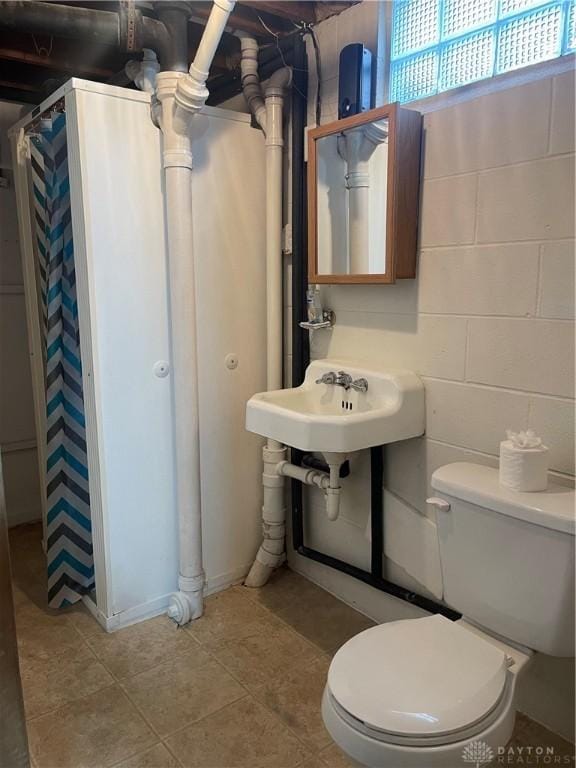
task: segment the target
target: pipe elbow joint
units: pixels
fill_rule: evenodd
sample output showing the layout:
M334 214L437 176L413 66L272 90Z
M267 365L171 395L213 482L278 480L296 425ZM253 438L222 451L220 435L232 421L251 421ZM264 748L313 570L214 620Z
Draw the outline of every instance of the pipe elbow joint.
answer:
M250 34L242 30L236 29L238 30L234 30L233 35L239 39L241 43L241 47L246 49L250 48L258 50L258 44L255 38Z
M269 79L266 89L266 96L273 95L283 95L284 90L291 86L292 80L292 67L283 67L283 68L276 70Z
M175 98L177 105L184 110L193 114L201 111L204 106L209 94L206 84L208 73L201 72L194 68L194 64L192 64L189 73L178 80L175 92Z

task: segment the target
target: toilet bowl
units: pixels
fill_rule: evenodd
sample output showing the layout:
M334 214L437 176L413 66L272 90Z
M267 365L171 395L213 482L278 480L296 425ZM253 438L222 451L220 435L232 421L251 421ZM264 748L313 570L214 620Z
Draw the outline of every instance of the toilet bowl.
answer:
M322 702L322 713L326 727L336 742L361 765L415 768L463 766L463 750L473 741L483 742L495 755L498 747L508 741L515 724L514 694L518 674L531 658L531 653L496 641L463 622L452 622L439 614L425 618L387 623L367 630L353 638L338 651L331 664Z
M344 644L332 659L322 702L322 718L333 739L355 763L372 768L454 768L490 762L510 739L514 727L516 683L536 650L561 656L573 655L574 589L574 490L558 486L537 494L520 494L499 488L496 470L471 464L453 464L436 471L431 484L442 496L435 500L445 602L468 617L454 622L439 614L383 624L364 631ZM553 576L537 565L543 562L551 565Z

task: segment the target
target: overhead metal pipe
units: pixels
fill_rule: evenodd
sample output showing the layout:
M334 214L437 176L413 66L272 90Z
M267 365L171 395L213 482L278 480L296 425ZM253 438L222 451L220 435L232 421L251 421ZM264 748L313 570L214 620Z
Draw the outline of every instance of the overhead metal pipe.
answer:
M40 34L49 34L59 37L85 39L95 43L119 47L121 43L120 20L119 14L115 12L74 7L56 3L36 2L32 0L18 1L6 0L1 4L0 17L0 28L19 30Z
M189 10L186 4L176 4L164 1L155 4L155 9L158 15L158 20L142 15L141 20L142 37L141 41L142 47L154 50L161 65L161 71L188 72L188 28Z
M0 9L0 28L25 31L34 34L47 34L65 38L82 39L90 42L114 47L126 53L139 52L146 48L153 50L157 55L162 70L187 72L188 66L187 27L189 13L187 6L168 2L157 3L157 9L160 20L143 15L139 9L135 9L131 18L127 9L121 8L121 12L88 9L51 2L37 2L33 0L3 0Z

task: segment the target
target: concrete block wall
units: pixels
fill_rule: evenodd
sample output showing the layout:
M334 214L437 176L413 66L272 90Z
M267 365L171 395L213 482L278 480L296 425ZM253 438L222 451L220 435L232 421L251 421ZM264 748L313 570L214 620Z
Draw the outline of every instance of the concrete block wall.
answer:
M536 429L551 449L551 478L566 485L574 482L574 102L574 71L555 74L553 68L532 80L526 75L498 83L500 90L474 89L450 107L443 96L418 106L424 113L424 155L417 280L399 281L395 286L323 286L323 304L337 312L335 328L313 334L312 357L347 357L412 369L421 376L426 386L427 418L425 437L387 446L385 492L426 516L431 474L438 466L455 461L471 461L496 467L499 443L507 429ZM383 69L383 4L366 0L316 27L321 53L322 124L337 118L338 51L346 42L363 42L376 53L380 76ZM363 477L367 483L367 456L357 455L351 468L358 476L344 495L341 519L333 524L326 520L321 499L313 493L307 496L307 540L310 544L365 568L368 546L364 533L369 516L369 499L358 490ZM573 662L539 657L520 690L519 709L572 739L574 711ZM379 620L399 619L397 603L338 573L291 553L291 565ZM310 43L309 125L315 124L316 65Z
M388 487L402 495L392 468L405 461L420 468L424 456L427 477L444 459L446 446L457 460L459 451L474 452L478 461L496 466L499 443L506 429L536 428L551 449L551 471L563 483L574 477L574 73L568 72L457 104L449 108L426 114L418 278L391 286L328 286L323 292L325 303L337 312L338 322L332 333L314 335L314 356L356 356L414 369L424 378L427 392L427 436L389 449ZM424 513L427 488L416 499L411 492L409 501Z
M0 102L0 171L6 180L6 186L0 188L0 446L6 496L8 524L12 525L40 519L41 514L31 377L29 359L23 282L20 257L18 227L10 148L7 133L8 128L18 120L22 111L22 105L9 102Z

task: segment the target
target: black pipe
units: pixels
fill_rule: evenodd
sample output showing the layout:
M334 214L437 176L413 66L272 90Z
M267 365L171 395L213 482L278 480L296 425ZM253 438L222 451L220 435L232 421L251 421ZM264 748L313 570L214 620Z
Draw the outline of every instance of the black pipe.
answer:
M312 454L303 454L300 465L328 473L330 470L329 465L324 461L316 457ZM348 459L340 465L339 474L339 478L347 478L350 474L350 465Z
M276 70L286 65L296 67L294 60L294 34L280 39L277 46L271 46L259 51L258 57L259 67L258 71L260 79L264 80L271 76ZM210 95L207 101L208 105L215 106L242 92L240 67L239 65L232 71L214 78L210 82Z
M188 65L187 31L189 13L185 6L180 6L170 3L159 3L158 11L163 20L144 16L138 8L133 15L133 28L129 23L128 12L124 7L119 14L112 11L94 10L50 2L4 0L0 5L0 28L25 31L34 34L47 34L65 38L80 39L99 44L113 46L126 53L138 52L147 47L156 53L162 70L187 71Z
M189 11L185 5L180 5L167 2L160 2L155 4L158 20L142 16L142 47L149 48L155 51L161 66L161 71L169 71L188 72L188 27Z
M307 284L306 219L306 183L304 153L304 139L307 116L308 69L305 43L302 34L294 35L292 46L293 59L291 158L292 210L292 326L291 330L293 350L292 365L292 386L297 386L302 383L309 358L308 333L298 326L299 320L305 319L305 301ZM304 545L303 506L303 494L302 483L292 479L291 488L291 495L293 530L293 546L297 551ZM291 453L292 464L301 465L302 453L294 448Z
M68 38L80 38L96 43L118 47L121 43L120 22L118 14L114 12L75 7L49 2L36 2L32 0L17 1L6 0L0 4L0 27L13 30L22 30L30 33L45 34Z
M382 591L431 613L440 614L453 621L457 621L462 615L444 605L413 592L383 578L376 578L370 573L348 563L305 546L301 546L297 551L301 555L346 574Z
M462 616L447 606L430 599L394 583L386 579L383 574L383 554L384 546L383 529L384 525L383 494L383 445L370 448L371 464L371 567L369 572L319 551L305 545L303 527L293 533L294 541L300 543L295 548L299 554L353 577L375 588L429 612L441 614L452 620L458 620ZM297 527L293 516L293 527Z
M371 471L371 572L376 579L383 578L384 525L383 516L384 512L383 505L383 484L384 480L383 447L374 447L370 448Z
M210 89L210 94L207 100L208 106L216 106L242 92L241 77L240 67L239 67L229 73L212 78L209 83ZM259 65L259 76L261 80L265 80L271 76L276 70L286 65L291 66L293 63L293 58L291 52L281 55L275 55L272 56Z
M292 313L292 386L297 386L302 383L309 360L309 333L299 326L299 322L307 319L306 313L307 269L307 189L305 167L305 129L307 121L307 103L308 81L306 46L302 35L298 35L294 38L293 49L292 125Z

